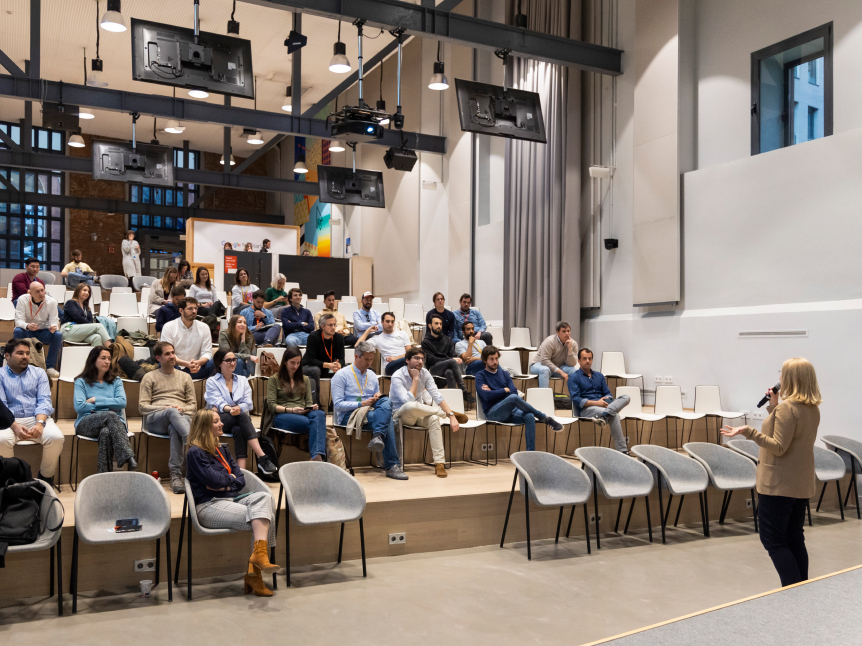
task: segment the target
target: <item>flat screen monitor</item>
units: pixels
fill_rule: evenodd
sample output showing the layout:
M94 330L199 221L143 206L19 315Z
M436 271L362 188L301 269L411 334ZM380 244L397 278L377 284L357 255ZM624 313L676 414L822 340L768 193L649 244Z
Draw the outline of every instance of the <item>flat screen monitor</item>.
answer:
M253 99L254 91L251 45L250 41L208 32L200 32L197 45L194 38L194 30L132 18L132 61L133 79L141 81L186 88L204 90L208 92Z
M172 147L139 144L133 149L131 143L92 141L93 179L135 182L150 185L174 187L175 179Z
M462 131L546 143L546 135L539 95L537 93L514 89L478 82L455 79L460 121Z
M318 165L320 201L324 203L334 203L348 205L354 205L385 208L383 181L382 172L377 171L347 168Z

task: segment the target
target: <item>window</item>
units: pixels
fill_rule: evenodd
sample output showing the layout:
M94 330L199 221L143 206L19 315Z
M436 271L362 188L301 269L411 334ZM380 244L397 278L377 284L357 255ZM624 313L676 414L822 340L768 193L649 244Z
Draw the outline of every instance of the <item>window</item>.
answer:
M176 188L172 189L134 184L130 184L130 201L148 204L154 204L184 207L184 187L183 183L177 183ZM134 230L143 229L153 229L185 232L185 219L181 217L157 216L152 216L148 214L130 214L130 228ZM193 204L200 194L200 185L188 184L188 203ZM195 169L199 167L201 155L199 151L189 151L188 167ZM174 162L176 167L185 168L183 149L174 149Z
M753 155L832 135L832 22L756 52L751 55L752 66L751 147Z

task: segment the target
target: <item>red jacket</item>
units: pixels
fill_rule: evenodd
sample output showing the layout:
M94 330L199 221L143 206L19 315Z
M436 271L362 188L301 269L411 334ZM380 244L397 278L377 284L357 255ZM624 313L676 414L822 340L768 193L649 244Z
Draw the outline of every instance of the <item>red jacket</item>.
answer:
M28 293L30 285L33 281L31 281L26 271L16 275L12 282L12 300L17 300L22 295ZM37 277L34 280L44 285L43 281Z

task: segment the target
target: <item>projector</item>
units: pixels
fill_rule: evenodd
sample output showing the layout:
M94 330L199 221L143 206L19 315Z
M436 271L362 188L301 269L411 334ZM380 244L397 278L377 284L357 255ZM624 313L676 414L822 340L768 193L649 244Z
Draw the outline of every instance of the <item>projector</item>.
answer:
M375 121L363 120L347 120L330 124L330 138L346 141L360 143L377 140L382 138L384 134L384 128Z

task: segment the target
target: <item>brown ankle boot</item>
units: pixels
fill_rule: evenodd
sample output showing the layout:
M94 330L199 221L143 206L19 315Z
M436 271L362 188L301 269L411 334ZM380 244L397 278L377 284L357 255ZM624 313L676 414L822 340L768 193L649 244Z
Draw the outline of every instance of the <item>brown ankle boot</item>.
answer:
M249 568L244 580L244 594L252 593L257 596L265 597L269 597L273 596L273 592L264 585L260 569L257 568L250 563Z
M268 542L265 540L254 541L254 550L249 560L249 564L255 566L264 574L270 574L278 570L279 566L270 562L268 556Z
M441 478L447 478L447 473L444 464L438 462L435 466L436 477Z

